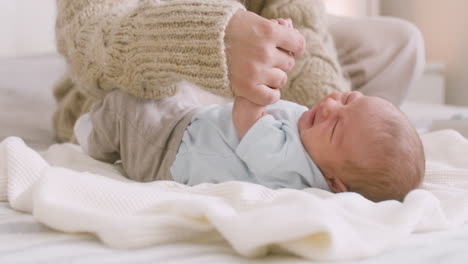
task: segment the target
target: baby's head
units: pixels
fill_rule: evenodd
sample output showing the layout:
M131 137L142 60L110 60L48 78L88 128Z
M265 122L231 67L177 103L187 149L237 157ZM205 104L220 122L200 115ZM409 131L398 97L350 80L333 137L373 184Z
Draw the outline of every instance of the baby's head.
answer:
M335 192L345 192L350 191L359 193L370 200L374 201L393 200L402 200L408 192L418 187L423 178L425 166L425 158L423 149L419 136L409 120L400 110L385 100L377 97L365 96L358 92L351 92L347 93L335 93L321 100L317 106L303 114L299 120L298 126L302 142L305 148L322 172L331 190Z

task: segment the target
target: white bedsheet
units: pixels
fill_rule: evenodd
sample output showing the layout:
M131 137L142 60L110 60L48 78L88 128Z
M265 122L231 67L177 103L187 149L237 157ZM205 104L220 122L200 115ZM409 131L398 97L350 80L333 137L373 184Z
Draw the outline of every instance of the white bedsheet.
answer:
M150 264L154 263L175 264L202 264L211 263L234 264L330 264L391 264L400 263L423 264L455 264L466 263L468 259L468 252L466 248L468 237L468 225L442 232L415 234L397 246L373 257L350 261L329 262L325 261L310 261L291 256L277 255L270 255L263 258L251 259L241 257L225 243L217 242L195 243L175 243L158 245L146 248L133 250L126 250L111 248L106 246L90 236L78 234L68 234L54 231L37 222L31 215L14 211L6 204L0 202L0 263L5 264L30 263L44 263L65 264L76 263L83 264L106 263L129 263Z
M9 138L0 143L0 196L7 191L10 206L17 210L32 213L37 220L55 229L66 232L86 232L94 234L110 247L125 248L139 248L163 243L217 241L225 239L239 255L247 257L260 257L272 252L286 252L311 260L348 260L376 255L406 240L411 233L445 230L459 226L468 221L468 140L454 131L447 130L423 135L423 141L427 158L427 170L423 190L416 190L407 195L403 204L392 200L374 204L359 195L351 193L333 194L319 189L295 190L286 189L272 190L259 185L241 182L231 182L220 184L203 184L191 187L172 182L137 183L120 176L117 169L107 164L95 161L68 145L53 145L45 155L49 163L18 138Z

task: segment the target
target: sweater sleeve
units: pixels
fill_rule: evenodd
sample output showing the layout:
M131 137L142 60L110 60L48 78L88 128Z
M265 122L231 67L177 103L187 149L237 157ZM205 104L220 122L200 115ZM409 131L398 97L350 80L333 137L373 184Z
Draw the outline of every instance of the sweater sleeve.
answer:
M108 91L117 88L143 98L157 99L174 93L174 84L181 80L188 80L218 95L231 95L224 46L224 32L231 17L238 9L244 9L243 5L234 0L167 0L163 1L133 0L57 0L58 15L56 23L56 35L58 51L66 58L72 79L90 95L99 98Z

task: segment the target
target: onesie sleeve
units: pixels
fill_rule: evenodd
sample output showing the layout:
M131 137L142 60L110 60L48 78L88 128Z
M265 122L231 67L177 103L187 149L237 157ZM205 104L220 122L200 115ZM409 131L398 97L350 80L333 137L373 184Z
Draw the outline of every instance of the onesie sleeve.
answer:
M308 173L300 173L308 168L307 158L297 132L297 126L288 120L277 120L271 115L266 115L255 123L242 139L236 150L236 154L245 164L260 184L273 188L289 187L294 186L302 186L306 184L300 176Z
M224 43L224 32L231 17L238 9L246 9L240 2L231 0L167 0L163 1L123 0L57 0L58 17L56 23L56 35L58 52L66 58L72 79L90 95L99 97L116 87L138 97L156 99L174 94L174 84L181 80L188 80L218 95L231 95L228 77Z

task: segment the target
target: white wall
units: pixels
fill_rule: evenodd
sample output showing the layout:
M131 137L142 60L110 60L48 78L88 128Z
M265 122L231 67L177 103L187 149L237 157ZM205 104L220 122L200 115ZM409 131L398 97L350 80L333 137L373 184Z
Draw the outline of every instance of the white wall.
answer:
M355 17L371 15L377 15L379 12L379 4L380 0L324 0L328 12L332 14L338 15Z
M50 53L55 51L54 31L55 18L56 14L55 0L0 0L0 57L9 56L32 55Z
M463 0L386 0L381 3L382 15L389 15L401 17L409 20L415 23L422 31L426 42L427 56L428 60L439 61L446 64L446 102L450 104L468 105L468 21L467 17L468 7L468 0Z

